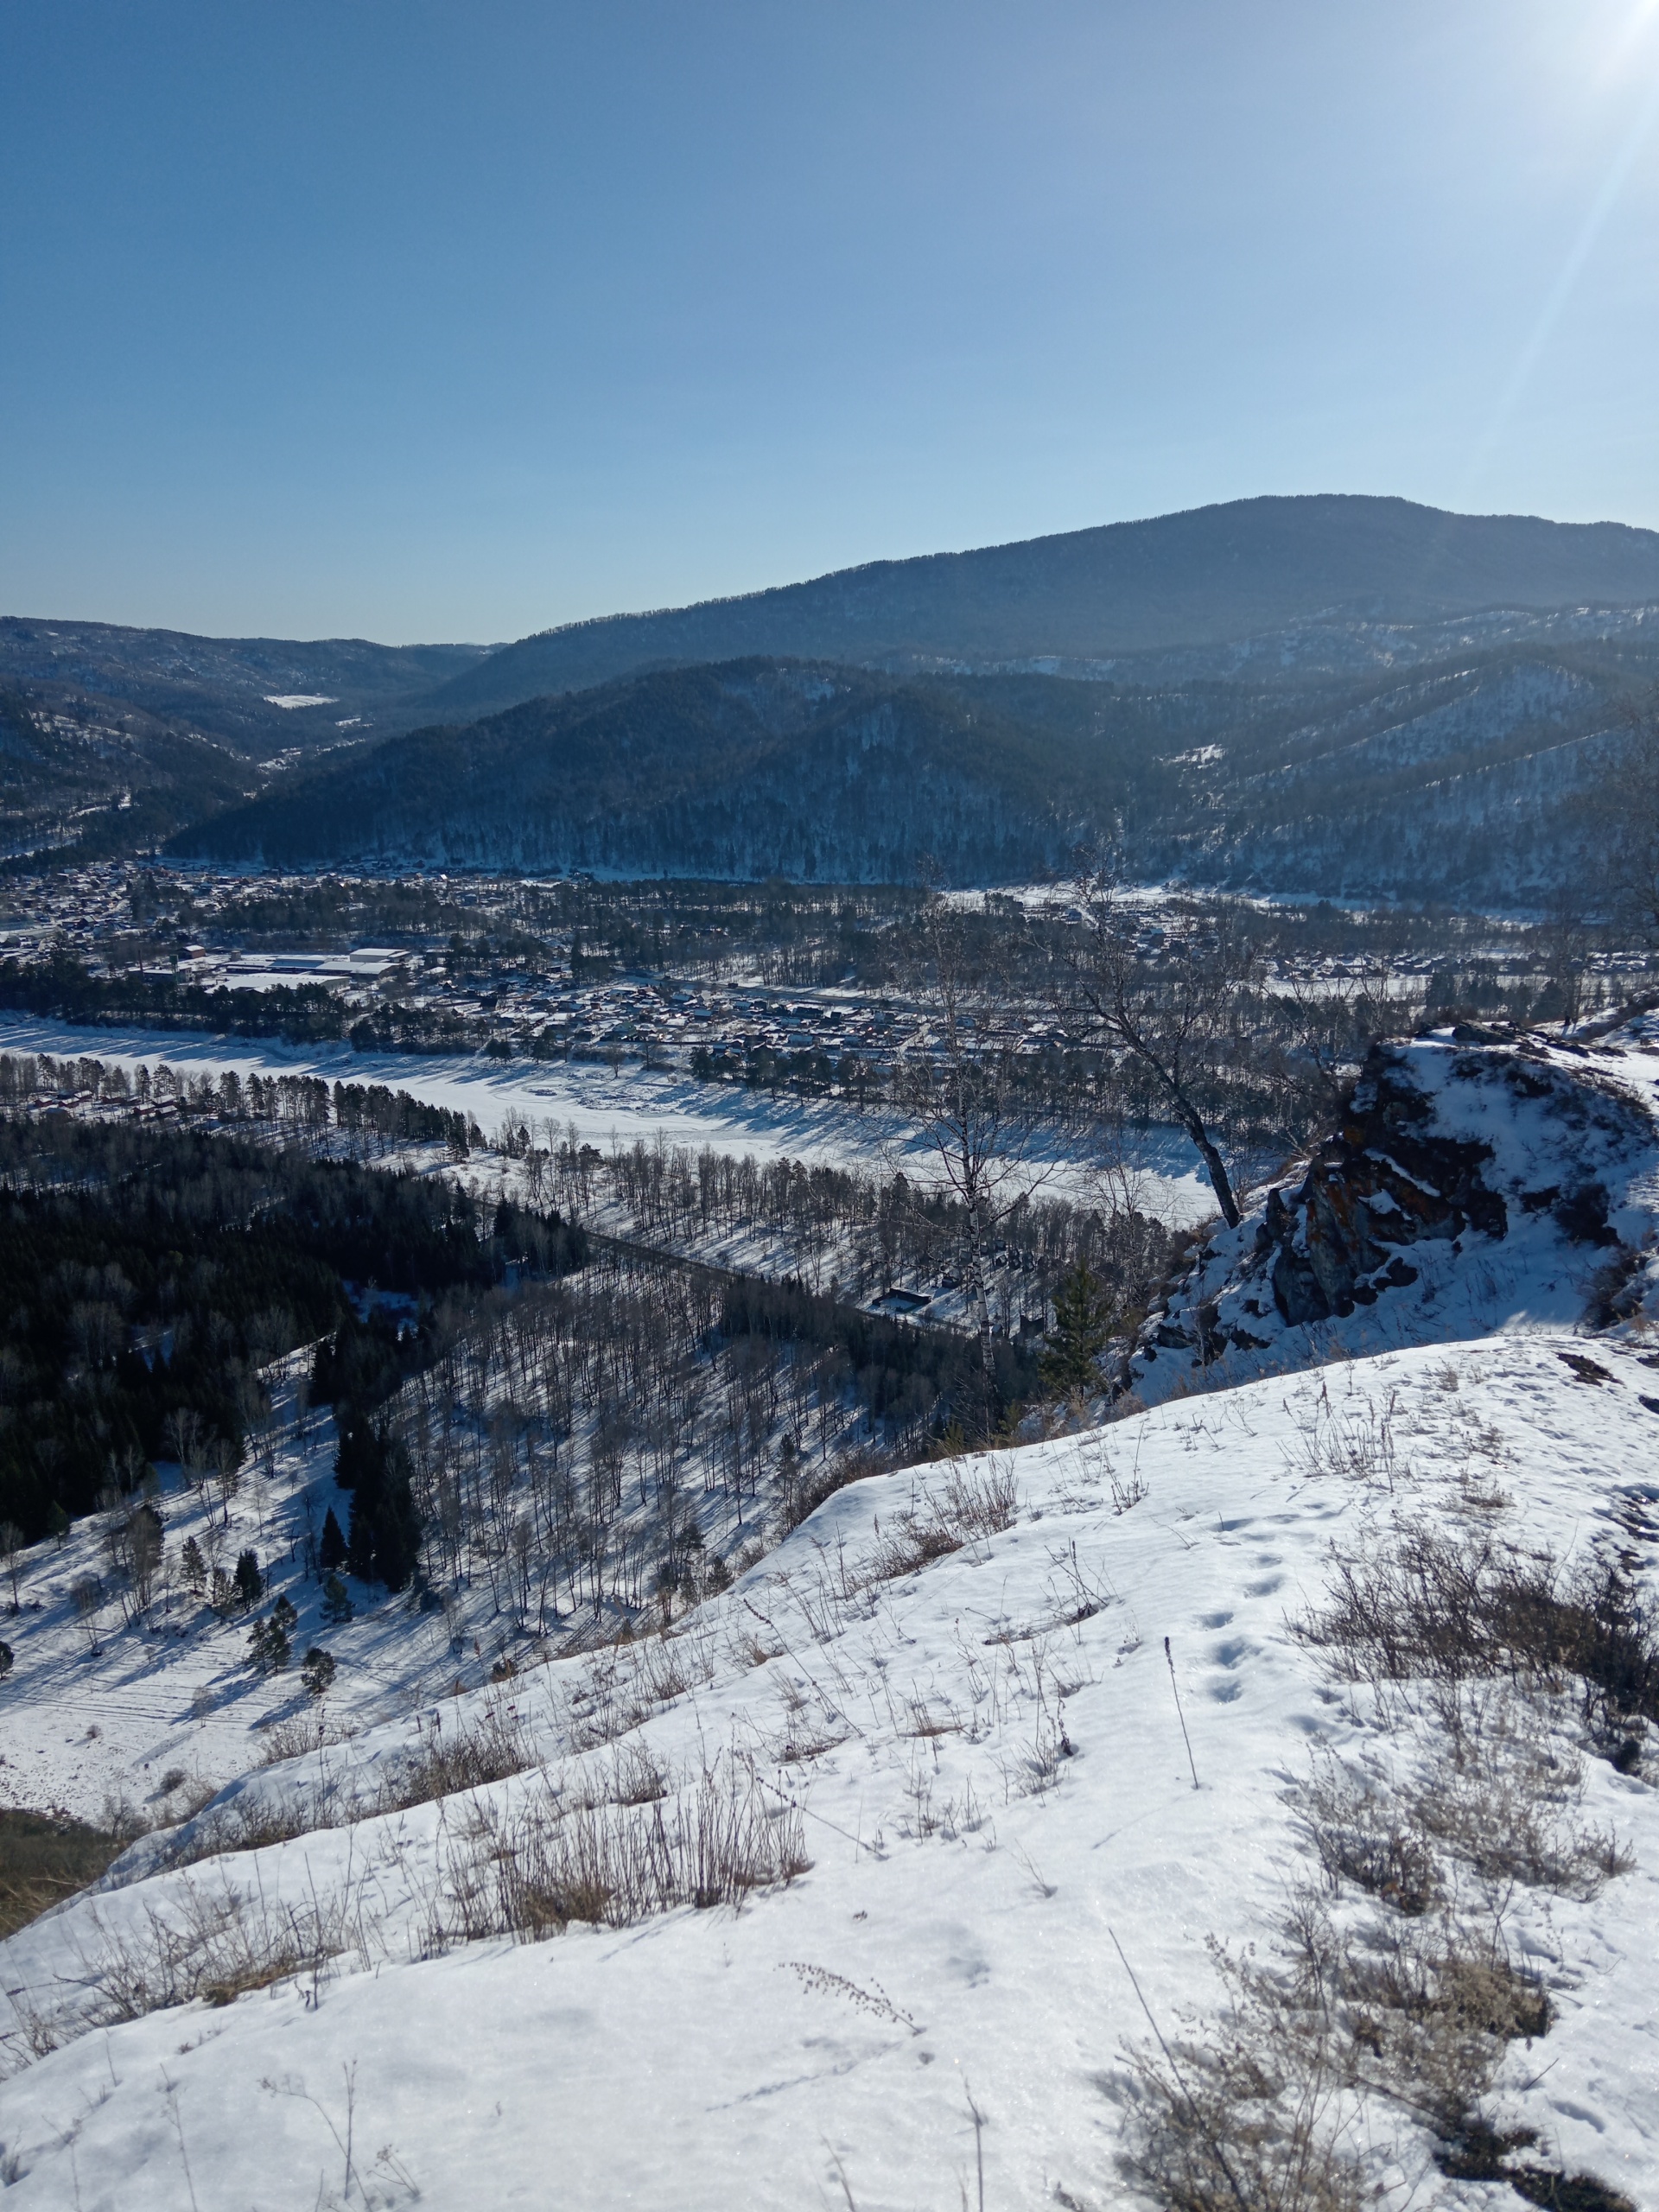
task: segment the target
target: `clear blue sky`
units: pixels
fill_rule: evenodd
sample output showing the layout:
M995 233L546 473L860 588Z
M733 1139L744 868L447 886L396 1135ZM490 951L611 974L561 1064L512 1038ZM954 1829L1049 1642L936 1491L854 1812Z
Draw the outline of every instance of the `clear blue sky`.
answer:
M1385 491L1454 507L1659 524L1659 0L3 0L0 36L0 610L236 632L499 639L577 616L744 590L873 557L980 544L1269 491Z

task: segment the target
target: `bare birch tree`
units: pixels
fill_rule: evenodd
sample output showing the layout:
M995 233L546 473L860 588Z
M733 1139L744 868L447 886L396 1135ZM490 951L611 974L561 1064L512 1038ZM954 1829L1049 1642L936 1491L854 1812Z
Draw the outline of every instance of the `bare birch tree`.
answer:
M1121 864L1109 854L1079 873L1073 889L1080 925L1066 933L1058 957L1058 1003L1063 1018L1091 1044L1137 1064L1198 1153L1224 1221L1236 1227L1241 1212L1203 1094L1205 1083L1238 1046L1240 1001L1259 985L1261 964L1236 910L1223 905L1206 916L1171 912L1160 926L1160 943L1142 943L1142 925L1125 893Z

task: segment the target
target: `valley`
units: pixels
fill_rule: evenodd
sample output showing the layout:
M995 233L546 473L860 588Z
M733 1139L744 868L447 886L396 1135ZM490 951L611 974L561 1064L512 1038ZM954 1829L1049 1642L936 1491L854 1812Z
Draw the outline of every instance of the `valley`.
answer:
M1399 503L1263 503L1144 526L1134 581L1109 531L474 650L214 642L72 625L7 625L9 860L0 898L0 1623L1 2176L20 2205L374 2207L543 2197L650 2207L1061 2203L1323 2212L1525 2202L1630 2212L1659 2187L1645 2098L1659 1652L1650 1624L1659 1401L1659 1035L1647 537L1534 525L1439 531ZM1249 543L1261 569L1245 589L1214 550Z

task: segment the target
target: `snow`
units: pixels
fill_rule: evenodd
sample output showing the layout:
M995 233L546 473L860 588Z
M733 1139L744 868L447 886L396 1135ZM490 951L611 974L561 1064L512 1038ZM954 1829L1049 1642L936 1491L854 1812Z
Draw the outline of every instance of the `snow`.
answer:
M0 1052L94 1057L130 1071L164 1061L194 1073L315 1075L331 1083L380 1084L438 1107L473 1116L488 1135L512 1118L539 1131L547 1122L605 1151L640 1141L833 1165L886 1175L900 1166L913 1174L927 1155L926 1140L900 1116L878 1107L859 1111L835 1099L766 1095L739 1086L702 1082L677 1071L580 1062L499 1062L481 1057L362 1053L345 1043L288 1046L276 1042L127 1027L91 1027L17 1017L0 1017ZM1204 1219L1213 1211L1213 1194L1179 1131L1147 1131L1133 1165L1137 1203L1178 1228ZM1033 1156L1045 1174L1039 1194L1090 1200L1097 1171L1084 1149L1065 1142Z
M264 702L289 711L339 702L334 695L265 695Z
M1371 1776L1420 1770L1449 1754L1444 1701L1382 1699L1346 1681L1294 1624L1325 1602L1334 1565L1418 1529L1572 1567L1618 1560L1654 1599L1659 1355L1644 1315L1587 1339L1579 1325L1584 1254L1519 1196L1594 1173L1627 1244L1652 1245L1658 1060L1637 1027L1598 1056L1539 1046L1531 1095L1450 1036L1405 1048L1438 1135L1488 1143L1487 1187L1512 1198L1507 1236L1417 1240L1419 1280L1319 1328L1281 1329L1256 1362L1181 1378L1161 1402L1094 1430L862 1481L839 1492L734 1585L655 1637L554 1659L490 1684L485 1634L456 1657L444 1619L389 1599L325 1637L341 1659L326 1743L264 1765L270 1720L299 1712L291 1677L257 1685L238 1662L242 1631L171 1616L168 1637L111 1628L101 1657L79 1656L67 1587L97 1544L87 1528L24 1559L0 1789L81 1803L183 1764L219 1792L189 1820L139 1838L102 1883L0 1944L0 1986L13 2003L0 2164L19 2205L110 2211L566 2202L675 2212L849 2203L868 2212L977 2201L991 2205L1137 2202L1116 2164L1134 2093L1125 2052L1217 2010L1225 1993L1211 1942L1268 1957L1291 1898L1329 1894L1310 1847L1305 1789L1321 1759ZM1459 1891L1459 1911L1489 1911L1550 1997L1548 2033L1503 2046L1489 2111L1498 2126L1536 2130L1535 2157L1595 2175L1639 2206L1659 2201L1652 1930L1659 1912L1659 1796L1646 1762L1623 1774L1586 1739L1575 1698L1536 1691L1520 1718L1578 1821L1615 1838L1624 1869L1578 1888ZM493 1904L514 1853L586 1818L643 1834L714 1794L811 1862L742 1901L516 1941ZM167 1930L223 1923L264 1934L323 1926L331 1962L213 2004L115 2002ZM1489 2212L1516 2200L1499 2185L1443 2179L1406 2105L1373 2097L1346 2112L1346 2139L1382 2205ZM325 1424L238 1499L226 1551L254 1524L301 1616L296 1654L318 1632L315 1592L294 1559L303 1500L331 1446ZM493 1728L519 1745L520 1771L424 1802L411 1777L432 1748ZM1211 1240L1212 1282L1243 1266L1249 1224ZM174 1491L166 1500L171 1546L204 1510ZM917 1546L915 1531L938 1525L958 1548Z
M470 1811L510 1820L548 1786L542 1773L170 1871L149 1840L99 1894L64 1907L3 1946L4 1988L72 2024L110 1943L228 1885L266 1915L320 1898L348 1905L360 1946L336 1974L159 2012L70 2039L6 2084L4 2131L19 2205L307 2207L344 2198L348 2084L356 2153L350 2202L526 2203L618 2203L683 2211L835 2202L842 2173L861 2208L951 2202L976 2184L970 2100L982 2114L987 2202L1121 2202L1111 2159L1122 2118L1120 2047L1147 2032L1118 1946L1164 2025L1217 1998L1205 1937L1248 1942L1268 1926L1306 1849L1287 1797L1320 1745L1353 1759L1376 1751L1378 1724L1287 1626L1325 1586L1328 1547L1412 1512L1580 1557L1606 1539L1630 1547L1631 1473L1652 1464L1656 1427L1637 1351L1597 1344L1609 1382L1585 1383L1563 1363L1572 1337L1548 1332L1399 1353L1186 1402L1010 1455L1019 1506L1013 1525L895 1580L865 1579L916 1491L948 1481L943 1467L875 1479L843 1491L674 1642L690 1683L609 1745L579 1747L602 1659L570 1659L443 1705L444 1729L506 1700L552 1783L566 1789L637 1745L672 1777L751 1769L769 1802L801 1808L810 1871L747 1904L517 1946L498 1937L423 1956L435 1899ZM1517 2044L1504 2062L1504 2101L1566 2159L1651 2202L1659 2163L1649 2088L1659 2052L1649 1985L1659 1803L1648 1783L1586 1762L1585 1817L1616 1827L1637 1861L1591 1902L1522 1900L1517 1923L1558 2007L1546 2053ZM413 1713L249 1779L242 1793L271 1808L365 1802L441 1713L429 1695ZM1332 1411L1389 1428L1396 1454L1389 1486L1310 1471L1308 1440ZM1433 2179L1425 2143L1392 2117L1371 2146L1395 2205ZM1193 1787L1161 1640L1167 1635L1199 1786ZM1493 2202L1474 2184L1445 2186L1445 2203ZM790 1732L829 1747L786 1761ZM617 1663L642 1673L656 1645Z

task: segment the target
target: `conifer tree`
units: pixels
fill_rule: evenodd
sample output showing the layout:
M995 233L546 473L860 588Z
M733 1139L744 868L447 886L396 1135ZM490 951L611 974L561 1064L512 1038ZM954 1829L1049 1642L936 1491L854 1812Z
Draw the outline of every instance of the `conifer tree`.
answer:
M1044 1385L1058 1396L1087 1390L1097 1383L1096 1362L1109 1340L1112 1306L1109 1295L1081 1257L1064 1278L1055 1296L1055 1320L1039 1364Z
M327 1510L319 1544L318 1560L320 1567L325 1575L332 1575L345 1563L346 1556L346 1541L332 1505Z

